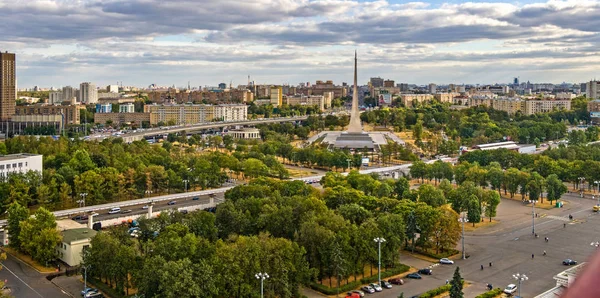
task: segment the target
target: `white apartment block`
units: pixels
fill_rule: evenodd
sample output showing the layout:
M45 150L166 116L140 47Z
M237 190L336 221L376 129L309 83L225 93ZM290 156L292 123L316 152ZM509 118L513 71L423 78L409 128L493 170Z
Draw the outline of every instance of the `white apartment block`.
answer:
M123 104L119 105L119 113L134 113L135 111L135 105L132 103L125 103L127 104Z
M106 89L107 89L107 92L112 93L119 93L119 86L117 85L108 85Z
M223 104L221 105L214 106L214 118L223 121L236 121L247 120L247 112L248 106L244 104Z
M20 154L15 154L0 156L0 177L5 178L10 174L15 173L25 173L29 171L37 171L41 176L43 169L43 156L35 154L22 153Z
M63 101L63 92L61 91L54 91L49 93L49 98L48 103L53 105L57 105L62 103Z
M98 102L98 93L95 84L88 82L84 82L80 84L79 97L80 102L84 104L94 104Z
M600 81L595 81L595 80L586 83L586 97L593 99L597 99L600 98Z

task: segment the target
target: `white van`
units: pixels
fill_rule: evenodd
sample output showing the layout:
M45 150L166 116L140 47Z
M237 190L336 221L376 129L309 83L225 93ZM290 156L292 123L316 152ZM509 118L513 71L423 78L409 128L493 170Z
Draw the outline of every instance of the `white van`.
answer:
M108 213L109 214L114 214L119 213L121 212L121 208L119 207L113 207L115 208L111 208Z

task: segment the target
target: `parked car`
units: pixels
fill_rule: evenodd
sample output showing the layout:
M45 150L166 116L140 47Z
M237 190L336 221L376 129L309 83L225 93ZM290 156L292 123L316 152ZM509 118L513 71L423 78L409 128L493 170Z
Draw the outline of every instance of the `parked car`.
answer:
M392 284L399 285L403 285L404 283L403 279L399 278L390 278L392 279L388 279L388 282Z
M567 260L563 260L562 264L565 265L569 266L572 265L576 265L577 263L577 261L570 259L565 259Z
M381 281L381 285L383 288L390 289L392 288L392 284L390 282L386 281L382 280L384 281Z
M512 294L517 290L517 286L514 284L510 284L502 291L507 294Z
M169 205L175 205L176 203L176 201L172 200L174 201L170 201L166 204Z
M440 258L440 263L443 264L454 264L454 261L451 260L447 258L442 258L441 260Z
M85 289L81 291L81 295L82 297L85 296L86 293L90 292L94 291L92 292L97 292L97 289L93 288L85 288Z
M366 293L373 294L371 293L375 293L375 291L372 287L368 286L364 286L360 289Z
M372 283L368 285L373 288L376 292L380 292L383 291L383 288L381 287L382 286L376 283Z
M416 273L411 273L406 276L407 278L416 279L420 279L423 277L420 274Z
M102 293L98 292L94 292L90 293L87 297L86 295L86 298L103 298L105 297Z
M421 269L417 272L420 274L427 275L432 275L432 270L428 268L423 268L425 269Z
M358 295L360 297L364 297L365 295L366 294L362 291L358 290L352 290L347 293L348 296L352 296L354 294Z
M111 208L108 213L109 214L116 214L121 212L121 208L119 207L113 207L115 208Z

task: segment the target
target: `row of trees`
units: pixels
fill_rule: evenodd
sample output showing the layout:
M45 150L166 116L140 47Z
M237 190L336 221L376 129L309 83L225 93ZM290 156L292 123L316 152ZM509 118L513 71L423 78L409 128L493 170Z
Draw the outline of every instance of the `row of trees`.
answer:
M288 178L288 172L273 155L264 154L256 150L240 150L232 154L211 151L190 153L177 149L170 150L141 141L125 144L119 139L94 142L72 141L66 138L55 140L49 138L17 137L6 140L0 147L0 151L7 153L35 153L44 155L44 168L43 177L36 172L11 174L0 183L1 211L6 209L13 202L18 202L24 206L40 205L50 209L58 209L76 206L75 201L83 198L79 194L86 194L84 198L87 205L138 198L149 193L156 194L176 192L183 192L187 184L188 189L207 189L221 186L228 177L248 177L269 176L281 178Z
M534 161L533 168L524 170L513 167L504 170L498 162L492 162L485 167L480 166L477 162L471 163L464 161L455 166L441 161L437 161L431 164L427 164L421 161L417 161L411 166L410 173L412 177L423 180L427 179L437 184L441 180L454 181L458 184L463 184L469 182L485 188L489 187L499 193L503 190L505 194L510 193L511 199L517 193L521 193L523 200L527 194L531 200L537 200L541 198L543 204L543 198L542 194L546 191L548 200L553 201L560 199L563 194L567 192L567 188L556 173L541 163L550 161L546 156ZM441 182L439 187L442 188Z

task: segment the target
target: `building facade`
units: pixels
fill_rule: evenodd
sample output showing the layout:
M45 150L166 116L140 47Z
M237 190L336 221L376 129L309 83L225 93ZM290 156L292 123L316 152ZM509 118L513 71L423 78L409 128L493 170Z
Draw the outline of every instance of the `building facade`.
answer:
M79 98L79 94L78 90L70 86L66 86L62 88L62 101L67 101L72 102L73 98ZM77 99L74 101L78 101Z
M139 127L143 126L144 123L150 124L150 113L141 113L129 112L127 113L99 113L95 114L94 119L95 123L102 124L112 123L114 125L119 126L122 124L126 124L135 125Z
M0 177L5 178L12 173L25 173L29 171L36 171L41 175L43 171L43 157L42 155L23 153L16 154L6 155L0 156Z
M88 82L84 82L80 84L79 97L80 102L84 104L94 104L98 102L98 93L95 84Z
M314 105L318 107L322 111L331 106L331 98L332 94L330 91L327 96L319 95L314 95L308 96L299 94L291 96L285 96L284 103L288 105Z
M57 105L37 104L35 105L21 106L17 106L15 110L15 116L34 116L55 115L59 116L65 120L62 121L66 124L80 124L80 110L85 108L85 106L77 105ZM26 117L20 119L26 119Z
M383 79L379 77L372 77L374 78L370 78L370 83L371 87L377 88L384 87L384 79Z
M51 104L55 105L60 104L63 102L63 96L62 91L52 91L54 92L50 92L49 95L48 103Z
M544 113L551 112L555 110L564 110L568 111L571 110L571 100L526 100L523 113L526 115L530 115L538 113Z
M108 103L109 104L103 104L97 103L96 106L96 113L111 113L112 111L112 104Z
M281 86L277 86L279 87L271 87L270 90L270 102L273 107L277 107L281 106L283 102L282 103L283 95L283 91Z
M14 113L15 109L17 95L16 88L16 54L7 52L1 53L0 51L0 121L8 121Z
M217 121L242 121L247 120L247 112L248 106L244 104L225 104L221 105L213 106L214 110L214 119Z
M260 139L260 130L256 128L242 128L244 129L239 129L229 130L226 134L231 136L236 139Z
M594 80L586 83L586 89L585 87L586 97L593 99L597 99L600 98L600 81L596 81Z
M134 113L135 111L135 107L134 103L127 103L119 105L119 113Z
M414 105L414 104L432 101L434 98L432 94L403 94L400 96L402 104L406 106L406 107L410 107Z

